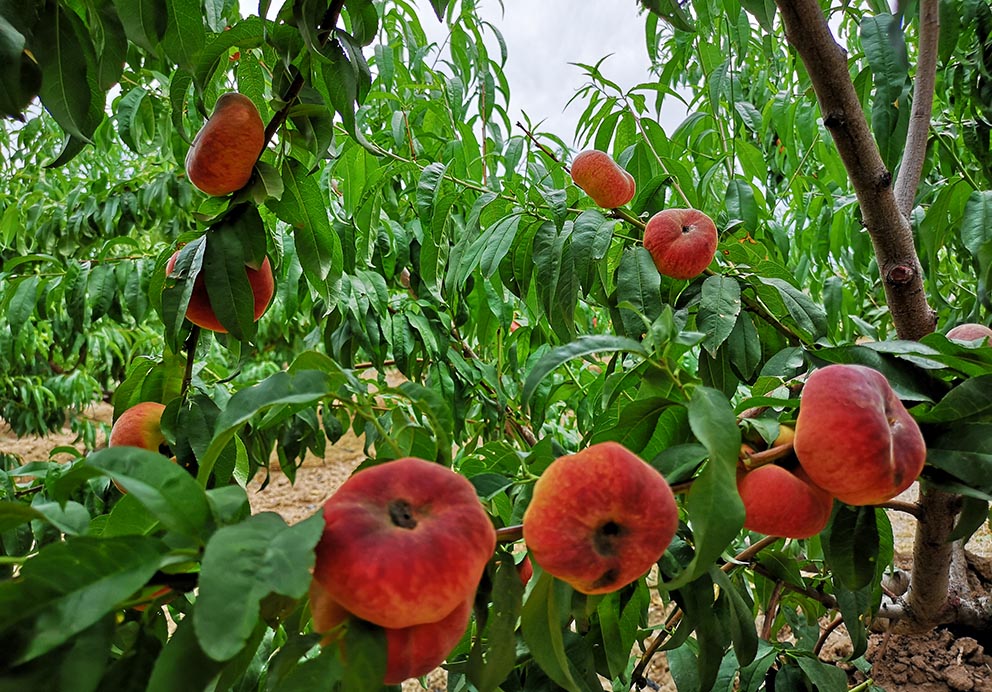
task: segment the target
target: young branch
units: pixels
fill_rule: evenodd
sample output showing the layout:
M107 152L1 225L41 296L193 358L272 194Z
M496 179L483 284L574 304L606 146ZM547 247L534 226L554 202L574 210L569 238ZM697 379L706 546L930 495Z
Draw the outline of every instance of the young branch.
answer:
M895 188L895 194L899 210L905 217L909 218L921 176L927 148L935 87L939 32L939 0L920 0L918 60L911 115L905 149Z
M826 127L831 131L836 147L856 193L863 221L872 241L895 330L900 339L916 340L933 331L936 325L935 313L929 306L923 289L922 274L909 223L898 207L892 185L892 174L884 165L853 85L848 68L846 51L836 43L818 0L776 0L784 23L787 38L798 53L808 71Z

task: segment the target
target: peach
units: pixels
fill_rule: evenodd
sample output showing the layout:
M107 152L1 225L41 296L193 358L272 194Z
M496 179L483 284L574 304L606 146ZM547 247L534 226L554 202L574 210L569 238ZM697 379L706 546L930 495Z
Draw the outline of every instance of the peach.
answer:
M113 424L109 437L108 446L133 446L152 451L158 451L167 456L172 456L161 428L161 418L166 406L160 403L148 401L137 404L125 410Z
M323 509L325 528L317 547L314 579L344 608L360 618L387 628L403 628L441 620L473 594L495 548L496 532L470 481L445 466L415 458L402 458L365 469L353 474L326 502Z
M474 595L458 605L447 615L438 621L401 628L385 628L387 656L384 683L388 685L400 684L404 680L425 675L442 663L462 638L471 617ZM310 591L310 604L314 631L328 634L321 642L325 646L341 641L342 630L336 628L353 616L330 596L317 581L312 581Z
M947 338L952 340L969 342L974 340L983 339L982 344L985 345L989 343L985 338L992 337L992 329L985 325L976 323L965 323L956 326L947 332Z
M919 427L898 398L883 374L866 366L847 364L834 364L815 370L808 378L802 391L793 448L803 469L812 481L841 501L851 505L871 505L887 501L909 487L921 472L926 459L926 445Z
M746 514L743 528L767 535L791 538L808 538L821 532L828 522L832 511L833 499L831 495L811 482L801 467L792 471L774 464L767 464L750 471L738 472L737 486L744 505Z
M535 484L532 499L523 517L523 536L532 558L546 571L569 584L577 591L588 594L600 594L614 591L638 579L662 556L675 534L678 523L678 512L672 490L661 474L619 443L603 442L554 460Z
M195 278L186 314L186 318L192 323L205 329L223 334L228 331L220 322L212 308L202 273ZM274 294L275 288L273 273L270 262L266 256L258 270L246 265L245 270L252 290L254 302L254 320L258 320L266 310ZM171 274L181 251L177 250L166 263L166 275Z
M171 456L171 450L161 429L161 418L165 409L164 404L149 401L137 404L125 410L113 424L108 442L108 447L125 446L132 446L151 451L156 451L166 456ZM115 480L114 484L121 493L127 493L126 489ZM175 462L175 457L171 458Z
M186 173L192 184L208 195L222 196L243 188L250 179L265 142L265 128L257 108L249 98L236 92L230 92L221 95L217 100L211 115L195 137L187 154L185 162Z
M659 211L648 221L644 233L643 244L650 254L659 272L668 277L685 280L693 278L702 273L712 261L718 244L718 234L714 222L706 214L694 209L675 209Z
M587 150L578 154L573 160L570 171L573 182L585 192L600 207L610 209L623 206L633 199L636 188L634 178L606 153L598 150Z

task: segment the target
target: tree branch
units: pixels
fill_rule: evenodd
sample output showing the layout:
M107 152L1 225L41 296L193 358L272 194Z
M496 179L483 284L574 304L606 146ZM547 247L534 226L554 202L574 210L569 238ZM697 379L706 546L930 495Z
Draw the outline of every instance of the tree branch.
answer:
M911 115L905 149L895 188L895 194L899 210L905 217L909 218L921 176L927 148L935 87L939 32L939 0L920 0L918 60Z
M856 193L864 223L872 241L895 330L900 339L916 340L933 331L936 325L935 314L928 304L922 282L922 274L909 223L898 207L892 187L892 173L886 169L860 104L849 73L846 52L834 39L818 0L776 0L783 19L787 38L798 53L809 74L826 127L831 131L835 145Z

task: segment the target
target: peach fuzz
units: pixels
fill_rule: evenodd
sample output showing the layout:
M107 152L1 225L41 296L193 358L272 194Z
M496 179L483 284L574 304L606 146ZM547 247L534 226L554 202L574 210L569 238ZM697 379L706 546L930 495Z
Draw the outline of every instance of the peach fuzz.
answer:
M801 468L796 468L794 472L774 464L768 464L749 471L738 472L737 486L744 505L746 514L743 528L770 536L793 538L807 538L817 534L825 528L831 516L833 499L829 493L811 482Z
M185 159L185 169L190 182L204 193L213 196L223 196L240 189L246 185L250 179L256 162L262 151L265 139L265 128L257 108L249 98L236 92L230 92L221 95L217 100L211 115L195 137Z
M212 308L202 272L195 279L186 314L186 318L192 323L205 329L219 333L227 333L227 329L222 325ZM264 314L275 292L274 276L268 257L265 257L259 268L255 269L246 265L245 270L253 295L254 307L253 314L256 321ZM166 265L166 276L170 275L174 268L180 252L178 249L170 258Z
M661 274L675 279L686 280L694 278L703 272L713 260L718 244L718 232L711 218L698 210L673 208L660 211L649 219L644 232L643 245L651 255L656 267Z
M386 667L384 683L388 685L399 684L407 679L425 675L442 663L461 639L469 623L474 598L467 598L447 615L438 621L401 628L385 628L386 640ZM328 633L321 643L325 646L341 641L342 630L336 628L353 616L332 598L315 580L310 587L310 605L314 629L317 633ZM346 651L341 653L346 659Z
M636 189L635 181L629 173L615 162L609 154L598 150L587 150L576 155L571 164L570 171L573 182L579 187L600 207L610 209L624 206L633 199Z
M836 363L816 370L808 377L802 392L793 450L811 481L845 503L852 505L869 505L882 503L894 497L910 486L922 470L926 459L926 445L920 429L896 395L884 375L866 366Z
M569 584L577 591L588 594L600 594L614 591L638 579L662 556L675 534L678 523L678 511L671 488L660 473L617 442L603 442L555 460L535 483L532 499L523 517L523 536L531 557L546 571Z
M440 620L473 594L495 548L496 532L470 481L443 465L413 458L402 458L365 469L353 474L324 504L325 529L317 547L314 578L343 608L363 619L387 628L402 628Z

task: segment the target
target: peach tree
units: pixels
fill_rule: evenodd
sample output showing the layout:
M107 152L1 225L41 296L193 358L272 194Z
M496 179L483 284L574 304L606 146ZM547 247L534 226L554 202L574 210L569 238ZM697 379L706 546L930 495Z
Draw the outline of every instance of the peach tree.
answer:
M609 60L575 66L588 77L579 95L578 148L606 151L634 181L634 197L618 209L599 208L569 177L573 133L550 132L512 113L503 36L468 0L430 0L430 13L401 0L261 1L251 15L229 0L0 0L0 171L0 416L18 434L46 432L71 419L86 449L68 461L0 454L0 689L380 690L387 664L387 634L352 618L338 643L321 648L308 594L324 523L319 512L292 526L273 513L251 514L247 485L276 465L293 480L308 452L322 454L349 430L363 439L366 467L409 456L443 464L469 480L496 529L497 546L477 586L469 626L445 659L449 690L618 690L653 683L651 661L664 652L679 690L868 689L870 629L930 634L937 627L987 629L992 613L966 543L988 519L992 485L992 350L987 341L947 338L955 324L989 322L992 271L992 9L980 0L845 3L809 0L640 0L651 73L629 90L611 80ZM788 539L746 528L738 471L794 458L791 439L808 375L836 364L864 366L881 375L926 442L919 498L855 505L834 501L823 529ZM536 564L523 580L523 520L539 477L556 459L600 443L619 443L662 474L678 500L676 536L650 573L608 594L584 595ZM248 183L227 196L207 197L184 174L185 155L222 93L244 94L261 113L265 142ZM679 207L711 216L720 235L715 257L700 276L675 279L660 273L642 238L651 217ZM82 407L105 396L119 415L142 401L165 405L160 424L171 456L126 445L103 449L104 432L77 420ZM907 587L894 588L893 537L888 511L908 512L915 521L914 565ZM257 322L245 267L273 266L276 295ZM185 318L200 279L223 331L205 330ZM822 656L823 641L842 622L850 645L843 663ZM657 120L664 100L681 99L689 115L668 131ZM444 45L427 40L426 22L445 24ZM821 431L824 439L865 433L855 425ZM801 500L780 494L783 513Z

